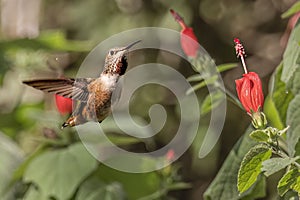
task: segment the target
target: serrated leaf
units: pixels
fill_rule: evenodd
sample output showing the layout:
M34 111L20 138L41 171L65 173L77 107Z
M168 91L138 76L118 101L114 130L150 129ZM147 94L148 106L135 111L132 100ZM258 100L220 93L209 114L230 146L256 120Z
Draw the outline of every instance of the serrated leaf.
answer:
M248 135L253 129L250 127L245 133L243 137L236 143L226 159L223 165L219 171L216 177L205 192L204 195L204 199L207 200L224 199L237 200L242 199L243 195L239 195L237 188L237 176L239 168L243 158L248 151L252 147L256 144ZM251 189L247 192L247 196L256 196ZM265 190L265 188L260 187L261 190Z
M237 182L238 190L241 194L242 193L248 190L256 181L258 176L261 172L262 162L270 158L272 154L272 153L271 149L270 149L264 145L259 144L250 149L243 159L238 174L238 184Z
M202 115L204 115L211 111L211 110L215 108L223 102L224 102L225 98L225 94L221 91L220 90L216 90L216 91L209 93L210 94L206 96L202 104L201 105L201 110L200 110Z
M285 168L294 162L299 159L299 157L293 158L289 158L289 157L287 158L272 158L267 160L263 162L263 165L261 170L264 171L264 175L269 176Z
M297 2L285 12L281 15L282 18L286 18L291 16L296 13L300 11L300 3L299 1Z
M300 136L299 131L300 133L300 94L298 94L290 103L287 112L287 120L286 122L290 127L287 132L287 138L288 150L290 157L295 156L296 151L295 149L298 142L299 142Z
M77 143L70 146L66 148L44 153L33 160L28 166L24 175L24 182L32 182L37 185L39 190L43 195L48 197L52 196L59 199L67 199L71 197L80 183L97 167L97 161L89 154L85 148L81 143Z
M289 190L291 189L295 191L300 195L300 170L296 168L292 168L294 169L289 170L280 180L277 187L279 195L282 196Z
M252 132L251 132L249 136L253 139L258 142L267 142L269 139L269 137L267 133L262 130L256 130Z
M294 89L292 88L299 88L300 83L293 80L295 78L297 78L296 73L299 69L300 67L299 63L300 49L299 43L300 39L300 32L299 19L298 21L291 33L289 39L288 44L285 51L283 55L283 69L281 77L281 80L287 85L288 89L293 89L291 90L295 93Z
M238 66L237 63L226 63L224 64L218 65L217 67L217 71L221 73L222 72L232 69Z

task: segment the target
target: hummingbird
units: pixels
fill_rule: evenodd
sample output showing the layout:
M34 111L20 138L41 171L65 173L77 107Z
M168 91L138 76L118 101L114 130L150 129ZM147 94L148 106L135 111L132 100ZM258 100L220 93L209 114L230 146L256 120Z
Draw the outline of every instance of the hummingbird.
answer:
M111 100L112 94L116 88L120 76L124 75L128 66L127 57L128 50L133 46L142 40L138 40L124 47L118 47L110 49L107 54L105 60L104 69L98 78L68 78L46 79L40 79L23 81L23 83L35 88L46 92L56 94L68 98L70 98L76 101L76 106L70 117L63 123L61 128L70 127L83 124L89 121L95 121L101 123L111 112Z

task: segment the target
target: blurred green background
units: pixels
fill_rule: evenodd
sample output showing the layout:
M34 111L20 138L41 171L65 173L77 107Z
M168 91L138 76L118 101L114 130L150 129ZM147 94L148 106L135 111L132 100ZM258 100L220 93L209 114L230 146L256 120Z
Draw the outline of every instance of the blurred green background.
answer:
M65 117L59 115L56 110L53 96L27 87L21 83L23 79L33 78L66 76L75 77L81 63L90 50L100 42L114 34L134 28L143 27L162 27L180 31L180 27L170 14L169 9L173 9L182 15L186 23L194 29L200 43L207 51L217 64L238 62L235 55L232 39L237 36L242 40L248 56L247 63L250 71L255 71L262 77L264 84L264 93L268 93L267 85L270 75L279 63L287 41L287 20L280 17L296 0L202 0L198 1L168 0L117 0L111 1L97 0L62 0L58 1L50 0L1 0L0 70L0 195L5 199L139 199L201 199L204 192L215 176L232 147L249 125L250 120L246 113L228 100L226 121L221 137L211 153L203 159L198 159L197 156L204 132L200 129L196 139L190 148L175 164L160 171L146 174L128 174L119 172L102 165L89 156L80 144L78 137L73 129L61 131L59 128ZM176 132L179 117L176 111L176 101L170 101L173 97L167 89L153 84L139 89L131 100L130 107L132 114L140 120L149 121L148 110L150 106L157 103L165 106L168 114L168 120L162 131L151 140L150 144L124 136L117 130L112 131L111 140L127 149L137 152L149 150L148 146L155 149L167 144ZM137 62L161 62L170 63L187 78L195 73L187 63L179 60L170 60L161 52L149 52ZM222 74L226 88L235 93L234 80L242 75L242 68L238 67ZM73 158L83 164L76 165L80 172L70 170L70 174L61 169L71 169L74 161L68 159L70 151L78 156ZM209 114L204 116L199 125L205 129L209 122ZM110 117L102 123L104 127L114 126ZM207 92L205 88L197 91L200 101ZM56 164L58 158L65 160ZM52 181L43 176L53 177ZM154 162L163 162L163 158ZM130 56L134 63L134 56ZM179 41L173 41L179 45Z

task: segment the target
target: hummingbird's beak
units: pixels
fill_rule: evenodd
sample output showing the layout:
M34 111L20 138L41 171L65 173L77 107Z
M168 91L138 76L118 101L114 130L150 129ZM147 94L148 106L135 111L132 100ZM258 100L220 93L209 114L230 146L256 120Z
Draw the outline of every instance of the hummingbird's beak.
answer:
M128 45L124 48L124 50L128 50L129 49L136 44L142 41L143 40L140 40L136 41Z

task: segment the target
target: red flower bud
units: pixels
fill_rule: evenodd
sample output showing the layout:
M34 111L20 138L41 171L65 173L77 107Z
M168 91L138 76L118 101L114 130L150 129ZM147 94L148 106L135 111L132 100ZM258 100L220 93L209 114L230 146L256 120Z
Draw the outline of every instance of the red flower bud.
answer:
M173 149L172 149L168 150L168 151L166 155L166 160L171 161L173 161L175 157L175 153Z
M182 28L181 33L181 45L183 50L187 56L194 57L197 55L197 52L200 46L198 42L198 40L192 28L187 26L184 21L182 17L177 13L173 10L171 9L170 11L176 21L180 24Z
M236 80L236 88L238 96L243 106L249 115L250 114L260 111L260 109L262 109L264 101L264 97L263 94L261 81L258 75L254 72L250 72L246 74L243 74L243 78Z
M64 98L66 97L60 96L55 94L55 98L56 104L58 110L61 115L70 114L72 113L73 104L73 100L69 98Z

